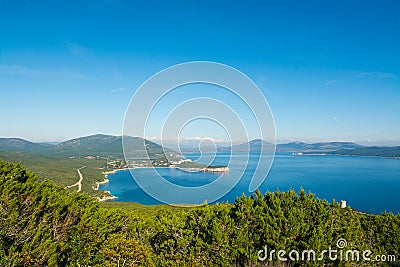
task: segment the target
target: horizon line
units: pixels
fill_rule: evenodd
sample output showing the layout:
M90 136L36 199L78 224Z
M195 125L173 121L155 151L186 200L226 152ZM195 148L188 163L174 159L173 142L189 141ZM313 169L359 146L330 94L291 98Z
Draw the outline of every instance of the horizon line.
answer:
M395 146L400 146L400 141L394 140L357 140L359 141L341 139L339 140L331 139L311 140L307 140L307 138L300 138L298 139L277 139L274 145L293 143L304 143L308 144L325 143L329 143L338 142L342 143L349 142L347 143L366 144L371 144L371 146ZM18 136L12 137L8 137L0 136L0 139L19 139L27 141L33 143L61 143L76 139L93 136L100 135L107 136L120 137L124 136L141 138L153 142L162 141L161 139L152 137L144 137L136 136L122 135L99 133L84 135L76 137L69 138L65 138L62 140L52 140L54 141L44 139L44 141L32 141L33 139ZM181 141L196 141L200 142L204 140L218 140L214 143L226 143L239 144L253 141L258 140L262 140L273 144L273 142L259 138L254 138L247 140L236 140L232 142L228 140L218 138L206 137L186 137L181 139ZM176 142L178 139L163 139L163 142ZM388 145L389 142L392 145ZM386 143L385 145L382 143Z

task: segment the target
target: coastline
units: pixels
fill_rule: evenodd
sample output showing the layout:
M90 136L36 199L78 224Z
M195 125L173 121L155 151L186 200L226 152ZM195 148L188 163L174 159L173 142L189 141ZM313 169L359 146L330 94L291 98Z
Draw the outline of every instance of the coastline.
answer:
M339 156L356 157L362 157L373 158L390 159L400 160L400 157L396 156L390 156L372 155L366 155L348 154L344 154L326 153L312 153L304 152L303 155L314 156Z
M94 190L98 191L100 185L109 183L108 175L111 174L115 173L119 171L129 169L127 168L123 168L121 169L117 169L110 171L104 172L102 173L104 176L105 177L103 181L97 182L96 182L94 187L93 185L93 190ZM107 201L115 199L119 198L118 197L111 194L112 193L108 190L102 190L105 194L109 194L101 197L97 197L97 200L100 202Z
M101 185L109 183L108 175L113 174L119 171L132 169L136 169L157 168L165 168L172 169L170 168L185 170L183 171L194 172L199 172L197 171L206 172L216 172L220 173L225 172L229 172L229 168L228 167L206 168L180 168L176 166L172 167L167 166L169 167L133 167L127 168L115 169L111 171L103 172L105 176L104 180L99 182L96 182L94 187L93 185L93 190L97 190L98 192L100 185ZM109 194L101 197L97 197L97 200L100 202L112 200L119 198L116 196L112 195L110 191L108 190L101 190L105 192L103 193Z
M387 159L392 159L399 160L400 158L400 157L396 156L388 156L372 155L365 155L349 154L328 154L331 155L343 156L360 157L376 158Z

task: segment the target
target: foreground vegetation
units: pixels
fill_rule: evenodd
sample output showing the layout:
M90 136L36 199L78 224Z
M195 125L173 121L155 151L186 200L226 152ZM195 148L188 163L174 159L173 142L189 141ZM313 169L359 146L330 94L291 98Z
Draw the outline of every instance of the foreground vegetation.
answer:
M74 157L74 158L41 155L17 152L0 152L0 158L17 163L20 162L25 166L36 173L40 180L50 179L55 185L63 187L76 183L80 178L76 169L80 168L84 178L82 182L82 192L94 197L101 197L105 195L104 191L95 190L97 182L102 182L105 178L104 172L113 170L114 168L109 165L107 167L107 159L102 157L91 159ZM70 187L69 192L77 191L77 187Z
M361 250L370 249L374 254L400 255L400 215L387 214L375 215L362 214L354 211L349 208L341 209L337 203L330 204L302 191L298 194L293 191L262 194L258 192L252 197L239 197L234 204L207 205L190 208L171 207L164 205L148 207L138 204L126 205L130 208L114 208L115 204L99 203L84 194L72 193L47 181L38 181L38 177L20 165L0 160L0 266L260 266L265 266L265 262L257 261L257 252L267 246L271 249L300 250L310 249L321 251L330 247L336 248L336 241L340 238L347 239L349 248ZM302 266L360 266L361 262L341 261L332 261L327 258L322 261L293 261L291 265ZM279 263L275 256L272 263Z

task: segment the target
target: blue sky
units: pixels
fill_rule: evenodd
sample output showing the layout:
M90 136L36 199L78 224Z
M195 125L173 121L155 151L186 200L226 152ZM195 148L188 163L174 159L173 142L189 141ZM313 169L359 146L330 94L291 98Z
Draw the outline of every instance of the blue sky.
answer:
M356 141L367 144L400 144L400 1L152 1L0 1L0 93L2 121L0 129L0 137L19 137L35 141L57 141L97 133L120 135L125 111L134 92L148 77L171 65L194 60L204 60L224 63L244 72L262 89L274 115L278 141L301 140L308 142L334 140ZM199 130L197 136L210 135Z

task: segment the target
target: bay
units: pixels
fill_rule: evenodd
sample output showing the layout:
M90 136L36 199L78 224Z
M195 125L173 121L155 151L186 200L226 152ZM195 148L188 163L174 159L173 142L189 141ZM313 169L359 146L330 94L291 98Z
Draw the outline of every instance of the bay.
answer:
M400 213L400 160L384 158L349 156L317 155L292 155L288 153L277 153L269 174L259 188L262 193L269 191L286 191L292 189L299 191L301 187L307 192L311 192L319 198L324 199L330 202L334 199L337 201L346 200L348 205L358 210L371 213L381 213L385 211L396 213ZM111 194L119 198L112 201L137 202L144 204L160 204L160 202L152 198L138 186L128 170L122 170L108 175L110 182L100 186L99 190L109 190ZM159 168L157 170L163 178L178 185L192 187L208 184L218 178L220 174L204 172L196 173L190 173L174 168ZM249 183L254 172L259 158L258 154L251 154L248 163L246 171L237 185L227 194L217 201L234 203L235 199L243 194L252 195L248 190ZM145 168L137 168L132 171L133 175L144 177L157 181L158 177L153 177L155 172ZM227 165L231 156L226 153L217 153L212 165ZM184 155L193 160L200 159L204 161L209 161L209 157L214 157L214 155L194 153ZM240 168L236 166L230 166L230 172L222 175L235 176ZM185 199L184 203L193 203L192 199ZM242 157L246 161L246 155L233 155L237 157Z

